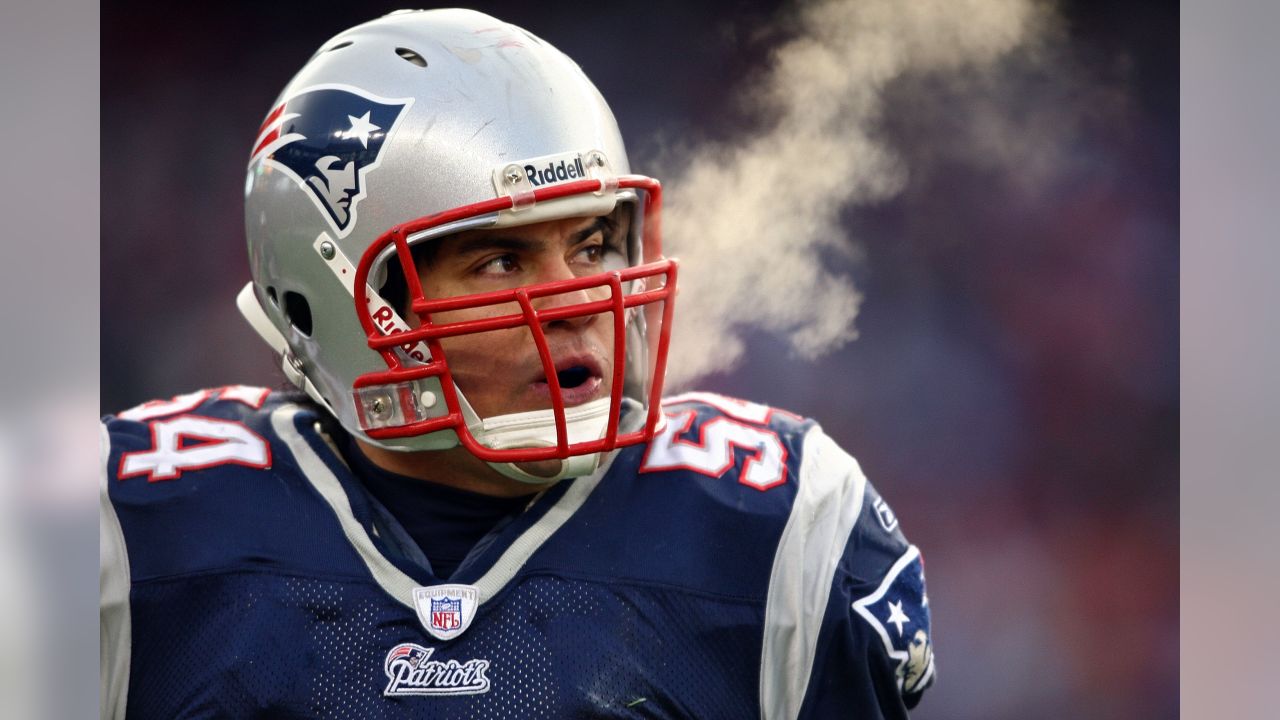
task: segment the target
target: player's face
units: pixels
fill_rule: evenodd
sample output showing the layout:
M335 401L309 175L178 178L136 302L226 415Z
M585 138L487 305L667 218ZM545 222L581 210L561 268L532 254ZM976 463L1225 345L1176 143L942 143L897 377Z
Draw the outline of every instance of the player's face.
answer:
M500 290L591 275L625 267L625 250L615 216L550 221L521 227L464 232L435 241L427 262L419 264L420 281L427 298L441 298ZM528 327L443 338L441 342L457 385L481 417L550 408L552 404L547 376ZM607 313L550 321L542 325L567 407L610 396L613 362L613 316ZM559 294L532 300L534 310L585 303L609 298L608 287ZM521 313L517 302L480 308L437 313L431 318L438 323Z

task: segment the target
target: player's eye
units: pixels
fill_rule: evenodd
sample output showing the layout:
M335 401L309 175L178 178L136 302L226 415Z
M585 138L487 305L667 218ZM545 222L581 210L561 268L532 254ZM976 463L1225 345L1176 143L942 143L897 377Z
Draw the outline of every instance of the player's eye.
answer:
M590 245L581 249L579 253L582 260L594 264L601 262L604 256L604 247L601 245Z
M576 250L574 260L579 263L595 267L602 266L610 270L625 267L625 257L620 250L602 241L601 237L598 233Z
M514 255L506 254L491 259L478 266L475 272L481 275L502 275L514 272L519 269L519 265Z

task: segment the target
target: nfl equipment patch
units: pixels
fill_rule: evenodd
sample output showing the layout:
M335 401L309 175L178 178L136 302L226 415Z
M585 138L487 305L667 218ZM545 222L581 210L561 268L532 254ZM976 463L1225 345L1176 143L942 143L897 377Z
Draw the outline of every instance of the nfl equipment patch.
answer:
M473 586L458 584L444 584L435 586L415 588L413 593L415 608L419 619L427 631L435 638L446 641L458 636L468 628L474 618L478 605L478 589Z

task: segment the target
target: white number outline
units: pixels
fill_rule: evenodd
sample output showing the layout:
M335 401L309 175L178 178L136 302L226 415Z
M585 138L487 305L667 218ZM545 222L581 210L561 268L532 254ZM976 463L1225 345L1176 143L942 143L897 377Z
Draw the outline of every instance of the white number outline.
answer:
M271 446L263 437L240 422L187 414L172 418L150 421L151 445L149 449L122 453L117 473L117 480L122 481L145 474L149 483L179 479L185 471L195 471L226 464L234 464L257 469L270 469L272 461ZM221 426L235 430L230 436L205 435L198 432L176 430L163 436L171 441L171 446L161 447L161 432L182 421L193 421L206 425L206 429ZM208 451L217 446L225 446L227 452L214 459L196 464L181 464L181 454L201 450ZM157 472L164 464L158 459L164 455L177 461L166 463L174 468L172 472ZM182 448L182 440L191 438L207 441L195 447ZM125 470L131 458L139 458L139 462L148 463L134 470ZM246 449L256 450L261 449L262 461L246 456ZM149 459L141 457L149 455L156 457ZM256 441L257 445L249 445Z
M679 470L687 470L718 479L735 466L737 458L734 448L750 452L738 475L739 483L763 492L786 483L788 451L775 432L769 428L743 422L724 416L713 417L700 425L698 440L692 440L681 437L688 432L697 414L696 409L675 413L666 413L668 427L655 436L646 451L638 472L645 473ZM679 444L705 452L710 452L707 435L708 429L724 424L741 428L767 441L771 440L777 447L777 475L764 482L753 482L747 478L754 466L764 467L766 449L762 446L741 441L730 436L729 431L719 431L714 433L725 446L725 462L720 468L713 468L684 462L659 465L651 462L651 455L657 443L662 442L674 450Z
M270 444L261 436L240 422L186 414L212 398L218 401L234 401L255 409L262 407L271 392L269 388L241 385L229 385L178 395L166 400L152 400L118 413L116 418L136 422L147 422L153 440L149 449L122 453L116 479L121 481L143 475L148 475L148 482L166 481L180 478L183 472L204 469L224 464L236 464L257 469L270 469L272 458ZM218 459L194 465L174 465L174 473L156 472L162 465L157 461L146 467L126 471L127 460L149 454L159 456L165 452L178 456L185 452L202 449L207 452L210 444L227 445L231 452ZM194 432L176 432L172 438L173 448L160 448L160 431L185 418L191 418L201 422L241 428L250 438L241 436L239 440ZM254 441L261 444L263 461L243 457L246 445ZM197 447L182 448L183 439L196 439L206 441Z

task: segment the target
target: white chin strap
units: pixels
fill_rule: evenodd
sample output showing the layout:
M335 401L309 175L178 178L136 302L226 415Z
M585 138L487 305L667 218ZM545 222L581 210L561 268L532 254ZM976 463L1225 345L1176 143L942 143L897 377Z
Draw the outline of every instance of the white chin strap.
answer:
M548 409L509 414L480 419L476 417L464 399L464 414L472 421L468 423L469 429L479 443L491 449L556 447L557 436L554 412ZM487 463L495 470L506 477L533 484L545 484L568 478L588 475L598 468L601 457L600 452L535 463ZM565 409L566 428L569 445L601 439L607 430L611 401L605 398ZM553 467L558 463L558 470L547 474L533 474L520 467L533 465Z

